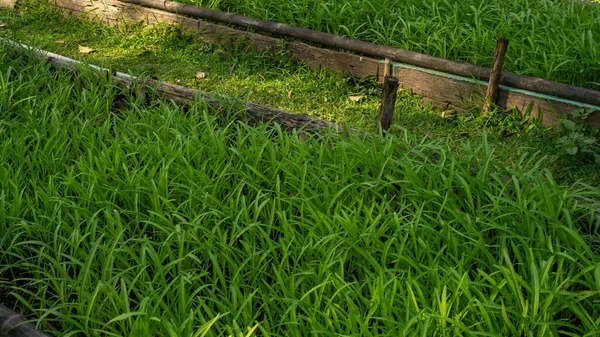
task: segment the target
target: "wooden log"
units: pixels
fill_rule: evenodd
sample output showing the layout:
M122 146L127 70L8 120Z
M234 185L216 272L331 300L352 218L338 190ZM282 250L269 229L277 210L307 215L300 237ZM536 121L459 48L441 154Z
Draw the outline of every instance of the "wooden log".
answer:
M489 111L492 107L492 105L496 105L498 94L498 89L500 81L502 75L502 71L504 60L508 45L508 40L501 36L497 41L493 62L492 68L485 97L485 101L483 109L483 114L487 115Z
M0 336L13 337L50 337L49 335L41 331L37 330L33 324L29 323L26 317L16 312L1 304L0 305Z
M342 132L344 128L336 123L321 120L305 114L296 114L252 103L246 103L243 109L250 122L277 123L287 130L296 129L321 133L328 131L333 131ZM232 102L230 98L214 96L194 89L149 79L140 79L128 74L117 72L111 76L113 82L138 88L151 88L180 105L188 106L191 102L201 99L213 106L218 107ZM0 41L22 54L27 55L33 54L36 59L48 61L58 68L76 72L82 67L88 67L98 71L99 76L104 76L112 70L89 64L87 65L79 61L18 43L7 39L0 38ZM356 130L349 128L350 132L357 132ZM233 102L237 104L245 104L241 102Z
M380 111L378 119L380 127L383 131L387 131L391 125L393 121L397 92L399 86L399 82L397 78L390 76L386 76L384 79L384 83L382 93L382 101L380 107Z
M275 22L257 19L229 13L166 0L120 0L130 3L212 21L224 23L265 32L278 36L290 37L304 41L315 43L332 48L339 48L381 58L389 58L394 61L406 63L465 77L477 79L488 82L491 70L487 68L441 58L363 41L351 39L332 34L320 32ZM505 72L500 83L504 85L590 104L600 105L600 92L542 79Z

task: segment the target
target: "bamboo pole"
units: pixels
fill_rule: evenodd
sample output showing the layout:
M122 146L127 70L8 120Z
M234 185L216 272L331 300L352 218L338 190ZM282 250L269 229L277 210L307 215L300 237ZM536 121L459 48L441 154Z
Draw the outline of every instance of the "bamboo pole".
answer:
M382 93L382 101L380 107L380 111L378 119L380 127L383 131L387 131L391 125L393 121L396 100L397 96L397 92L399 85L399 80L395 77L389 76L384 77L384 83Z
M486 93L484 102L483 113L485 115L487 115L491 109L496 103L498 95L498 89L499 85L502 75L502 70L504 62L505 55L508 47L508 41L505 37L500 37L497 41L493 62L492 68Z
M392 71L392 67L390 58L385 58L384 65L384 78L389 76L393 76Z
M225 97L219 97L197 90L164 82L148 79L137 78L131 75L119 72L114 72L109 69L90 64L86 64L64 56L41 50L6 39L0 38L0 41L9 46L21 54L26 55L32 55L37 59L51 62L55 67L76 72L83 67L88 67L97 71L100 77L110 73L112 81L118 84L134 87L136 90L153 89L180 105L185 106L198 99L202 99L212 106L220 107L232 101ZM343 132L344 128L336 123L326 121L304 114L296 114L248 102L243 108L245 114L251 122L259 122L264 123L273 122L279 124L286 130L297 129L302 129L306 131L321 132L330 131ZM358 133L355 129L349 128L348 131Z
M491 69L466 63L454 61L432 56L358 40L351 39L332 34L320 32L275 22L257 19L229 13L166 0L120 0L120 1L203 19L257 30L278 36L284 36L315 43L332 48L338 48L356 52L367 55L390 59L396 61L465 77L473 78L484 81L489 81ZM600 105L600 92L592 90L532 77L520 75L504 71L500 84L516 88L559 97L595 105Z

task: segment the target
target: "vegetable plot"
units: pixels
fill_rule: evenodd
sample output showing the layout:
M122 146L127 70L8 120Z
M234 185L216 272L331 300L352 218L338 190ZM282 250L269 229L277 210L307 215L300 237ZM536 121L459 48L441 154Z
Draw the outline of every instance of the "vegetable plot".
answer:
M510 44L504 70L596 90L600 90L600 5L571 1L537 0L533 1L511 0L502 1L468 0L463 1L449 0L380 0L358 1L334 0L225 0L219 1L185 0L184 2L233 12L253 17L276 21L432 55L482 66L491 66L496 39L501 36L508 37Z
M479 147L466 142L460 148L449 150L441 142L420 140L406 133L401 137L374 137L374 141L334 136L304 138L268 126L250 127L246 123L213 117L202 100L185 112L171 103L155 100L144 103L89 74L75 75L51 69L49 65L28 62L2 49L0 67L0 290L44 327L72 335L99 336L305 336L312 335L413 336L522 335L547 336L592 334L599 332L600 262L597 219L584 201L598 193L584 186L561 187L534 157L523 156L514 169L502 169L484 134ZM231 116L236 110L224 104L220 116Z

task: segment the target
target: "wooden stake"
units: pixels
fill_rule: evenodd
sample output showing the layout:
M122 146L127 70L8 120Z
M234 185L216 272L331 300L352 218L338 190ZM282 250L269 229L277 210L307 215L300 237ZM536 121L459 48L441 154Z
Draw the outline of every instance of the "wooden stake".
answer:
M386 76L384 79L384 84L382 94L382 99L378 121L383 131L387 131L392 124L399 82L397 78L390 76Z
M502 71L504 60L508 45L508 41L505 37L500 37L497 41L492 68L491 70L488 87L486 92L483 110L483 114L487 115L492 107L492 104L496 104L498 93L498 88L500 80L502 75Z
M389 76L393 76L392 73L392 69L391 62L390 58L385 58L384 69L384 78Z

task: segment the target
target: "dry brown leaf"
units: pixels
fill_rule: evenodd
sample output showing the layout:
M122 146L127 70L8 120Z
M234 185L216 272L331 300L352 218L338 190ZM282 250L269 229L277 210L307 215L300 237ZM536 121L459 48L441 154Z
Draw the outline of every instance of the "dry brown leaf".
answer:
M57 44L64 45L66 45L66 41L64 40L58 40L54 42Z
M365 97L363 95L359 95L357 96L350 96L349 99L354 102L358 102Z
M449 121L454 120L457 116L457 112L454 110L444 110L443 112L442 110L441 117L444 119Z
M7 24L3 23L1 23L0 26L0 28L3 28L7 26Z
M287 95L288 99L292 99L291 98L293 91L294 90L289 90Z
M265 77L261 74L263 73L258 72L260 73L257 73L257 74L261 79L265 80Z
M199 72L196 73L195 77L198 79L203 79L207 77L207 73L199 71Z
M89 54L94 52L96 51L92 48L84 46L79 45L78 48L80 53L85 54Z

